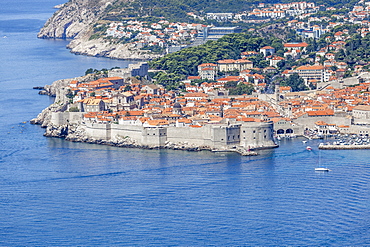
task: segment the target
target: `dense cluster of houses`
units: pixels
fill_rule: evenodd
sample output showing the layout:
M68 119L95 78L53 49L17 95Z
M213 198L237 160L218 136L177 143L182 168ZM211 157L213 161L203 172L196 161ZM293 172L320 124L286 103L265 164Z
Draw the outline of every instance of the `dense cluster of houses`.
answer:
M284 43L285 52L283 57L276 55L274 47L268 46L260 48L259 52L253 51L249 51L241 53L241 58L234 60L232 59L220 60L215 63L206 63L198 65L198 76L189 76L188 80L201 79L206 79L210 81L208 84L212 85L216 88L220 88L220 83L224 84L230 81L236 81L239 83L252 83L255 87L256 91L260 91L261 87L266 86L265 79L265 74L276 74L280 62L292 59L299 59L305 56L306 47L309 45L304 42L298 42L294 43ZM345 62L336 62L334 52L344 46L345 42L341 41L337 41L326 48L321 49L317 54L314 66L309 64L303 66L295 67L290 70L286 70L282 72L282 76L289 76L296 73L303 79L308 87L314 86L321 82L328 82L332 80L336 80L344 76L348 66ZM264 68L257 68L253 66L253 62L248 59L259 54L263 54L266 60L269 61L269 66ZM240 73L236 76L219 76L219 72L227 73L232 71ZM360 65L356 71L361 71ZM199 87L196 91L202 91Z
M84 121L92 123L113 123L149 127L164 126L198 128L211 124L227 124L249 122L266 122L273 121L275 125L275 134L303 134L305 125L321 134L332 134L337 132L366 133L361 124L370 122L370 83L360 82L359 86L335 88L327 85L333 81L341 81L349 67L345 62L337 61L335 53L345 48L346 41L350 36L348 29L336 33L331 37L327 37L328 45L317 51L315 58L308 57L306 52L309 45L305 42L291 42L283 44L285 53L277 55L274 46L265 46L255 51L242 52L239 59L226 59L210 63L203 63L198 66L198 75L190 76L184 82L184 91L167 91L161 86L153 84L127 83L124 78L118 76L99 79L89 83L72 81L69 86L72 97L70 106L84 113ZM172 23L163 20L157 23L149 23L134 21L128 21L124 23L111 23L106 35L119 38L123 35L136 38L135 44L164 46L168 42L176 43L194 37L204 27L200 24ZM266 74L276 75L280 62L305 58L310 64L294 67L290 70L286 70L281 74L288 77L296 72L312 90L319 83L328 82L321 90L306 92L293 92L290 86L276 86L274 100L269 100L264 92L267 86ZM324 28L309 23L318 20L310 16L307 22L296 20L289 21L287 25L306 37L318 37L335 27L349 22L354 24L365 13L367 17L369 4L360 2L347 17L337 16L337 23L330 23ZM262 9L266 8L287 13L301 13L300 16L312 14L319 9L313 3L298 2L287 4L277 4L270 6L258 5ZM252 96L228 96L228 91L225 85L231 81L234 86L241 83L253 85L256 93ZM269 66L263 68L256 68L251 60L261 53ZM369 22L362 20L363 28L357 31L362 35L367 35ZM351 70L352 74L364 72L363 66L357 65ZM216 13L208 17L217 18ZM222 18L231 18L229 14Z
M267 5L263 3L260 3L257 8L246 14L249 16L251 16L263 18L283 18L287 16L295 16L302 15L310 13L316 13L319 9L320 8L313 3L311 2L293 2L291 3L280 3L271 5Z
M318 21L326 21L330 23L331 17L344 21L356 24L369 23L366 19L369 15L370 7L370 2L366 2L361 0L352 10L348 11L348 16L344 15L335 14L330 17L316 17L313 15L319 11L331 11L337 9L333 7L326 7L323 5L318 6L311 2L301 1L303 2L282 3L272 4L260 3L252 10L239 13L206 13L205 16L199 16L193 13L187 13L191 16L202 20L207 19L215 20L220 22L231 21L235 22L242 21L253 18L264 19L278 19L288 17L296 17L299 19L309 18L309 22ZM315 30L319 30L319 29L316 29L309 28L305 30L300 30L306 32L305 34L310 36L315 35ZM325 30L320 30L320 32Z
M320 8L319 6L315 6L315 3L309 2L302 2L283 3L275 4L271 4L259 3L258 6L251 11L247 11L238 13L207 13L203 16L196 15L192 12L187 15L203 20L206 19L221 22L231 21L236 22L246 20L246 19L257 18L264 19L262 18L274 19L285 18L283 17L291 16L308 15L312 13L316 13Z
M342 133L370 134L367 124L370 124L370 82L365 82L356 86L339 88L335 88L331 86L319 91L309 93L305 92L284 92L280 89L281 93L285 98L278 103L279 107L283 111L285 115L295 122L317 130L319 134L326 135Z
M201 92L189 92L182 94L171 91L167 91L162 87L152 84L145 85L141 84L126 84L123 78L115 77L109 77L86 83L84 82L72 81L69 85L69 90L74 96L71 100L70 109L77 107L80 112L84 112L84 122L107 123L117 123L127 125L138 125L146 127L163 126L188 127L198 128L208 124L221 124L243 122L264 122L281 115L270 105L265 101L260 100L256 97L242 96L233 98L227 97L218 97L212 96L211 92L207 93Z
M255 85L255 90L258 92L266 86L264 78L267 73L276 74L280 62L292 60L304 59L308 62L303 66L296 67L282 72L282 76L289 76L296 73L305 81L306 86L312 89L316 88L319 83L328 82L339 80L349 74L356 76L364 71L363 65L356 65L351 69L347 63L336 60L336 53L345 48L346 40L353 37L346 28L341 31L337 31L331 36L326 37L327 45L316 52L316 57L308 56L307 48L310 45L305 42L292 42L284 44L284 53L277 55L274 47L270 46L263 47L256 51L248 51L244 52L240 55L240 59L234 60L230 59L217 61L215 64L209 63L202 64L198 66L198 77L188 77L191 79L207 79L213 81L214 88L219 88L223 81L234 81L238 79L238 83L251 83ZM286 24L304 38L319 38L322 34L330 32L335 27L347 24L360 24L363 26L356 31L363 37L369 32L369 22L358 16L358 12L369 14L370 3L365 3L360 1L353 9L348 17L336 15L337 22L330 22L331 18L327 17L322 17L318 18L313 16L308 17L307 21L291 20ZM294 2L296 3L280 4L273 5L274 8L287 10L292 8L297 10L308 11L311 16L311 9L317 9L314 4L303 2ZM269 66L264 68L255 68L250 60L261 52L268 62ZM239 71L238 77L221 77L218 72L229 72L232 71ZM317 21L328 21L327 26L311 25L311 23L317 23ZM203 91L199 87L196 91ZM259 7L265 7L261 3ZM303 17L300 14L299 18Z
M152 23L144 21L136 21L132 20L123 22L112 22L109 24L105 34L106 37L111 37L119 39L123 39L130 43L135 47L139 49L146 47L156 46L161 47L165 47L169 45L177 45L192 41L197 37L199 31L202 31L205 26L201 24L191 23L171 23L163 19L159 21Z
M223 83L219 83L219 88L206 82L199 85L192 85L186 82L186 92L181 93L173 91L166 91L163 87L152 84L128 83L121 77L109 77L90 82L72 81L69 85L69 89L73 96L71 100L70 109L77 107L79 111L83 113L83 119L84 123L117 124L128 126L157 127L177 127L200 128L207 125L223 125L252 123L274 122L275 135L299 135L304 133L305 128L315 129L320 135L329 135L337 133L349 133L368 134L368 129L363 125L370 123L370 82L351 87L338 88L328 87L323 90L307 92L292 92L289 86L276 88L279 99L275 102L263 99L262 94L251 96L244 95L240 96L223 96L216 93L223 89Z

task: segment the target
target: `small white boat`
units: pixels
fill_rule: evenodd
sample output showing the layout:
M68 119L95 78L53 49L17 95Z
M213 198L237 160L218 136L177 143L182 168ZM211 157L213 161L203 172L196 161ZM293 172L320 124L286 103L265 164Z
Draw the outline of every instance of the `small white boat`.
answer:
M312 151L312 147L308 146L307 145L306 150L311 151Z
M331 170L327 168L319 167L320 168L315 168L315 171L323 172L327 172L331 171Z
M307 143L307 141L305 140L303 140L302 143Z

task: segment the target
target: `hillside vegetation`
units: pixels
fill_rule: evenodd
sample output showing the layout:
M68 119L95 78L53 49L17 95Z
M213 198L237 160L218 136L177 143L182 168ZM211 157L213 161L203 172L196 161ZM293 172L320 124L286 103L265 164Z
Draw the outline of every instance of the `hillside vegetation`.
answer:
M280 2L293 2L286 0L281 1L267 0L263 1L257 0L205 0L201 1L189 0L136 0L132 1L122 0L115 0L106 10L106 14L105 19L110 20L121 20L134 18L163 17L171 21L188 21L193 19L186 14L192 12L197 14L208 13L224 13L226 12L237 13L251 9L257 4L261 2L273 4ZM347 6L351 6L357 1L353 0L313 0L309 2L314 2L318 5L333 6L338 7Z
M151 68L168 71L165 73L159 72L155 77L158 83L165 85L168 89L177 88L179 80L184 79L188 76L197 74L197 66L203 63L215 63L219 60L226 59L239 59L241 52L250 51L258 51L262 46L273 45L276 49L277 53L282 53L284 49L283 48L282 40L279 39L271 35L259 36L255 33L248 32L243 33L227 35L216 41L208 41L206 44L194 47L184 49L178 52L169 54L163 57L154 60L150 62ZM250 58L256 67L266 67L268 64L261 54L261 56Z

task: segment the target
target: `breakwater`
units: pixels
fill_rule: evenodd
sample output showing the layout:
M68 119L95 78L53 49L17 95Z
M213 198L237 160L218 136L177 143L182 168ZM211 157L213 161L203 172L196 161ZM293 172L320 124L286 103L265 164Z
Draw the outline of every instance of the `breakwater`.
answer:
M342 150L365 149L370 149L370 144L362 145L343 145L325 144L320 144L319 147L319 149L328 150Z

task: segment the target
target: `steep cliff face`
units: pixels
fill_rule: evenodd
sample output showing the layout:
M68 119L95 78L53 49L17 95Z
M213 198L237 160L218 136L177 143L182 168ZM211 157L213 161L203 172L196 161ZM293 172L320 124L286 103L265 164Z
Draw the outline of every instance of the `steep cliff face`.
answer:
M103 14L107 6L111 4L109 0L70 0L49 19L45 25L40 31L38 35L39 38L74 38L80 35L84 35L88 31L90 30L91 25L95 23Z

